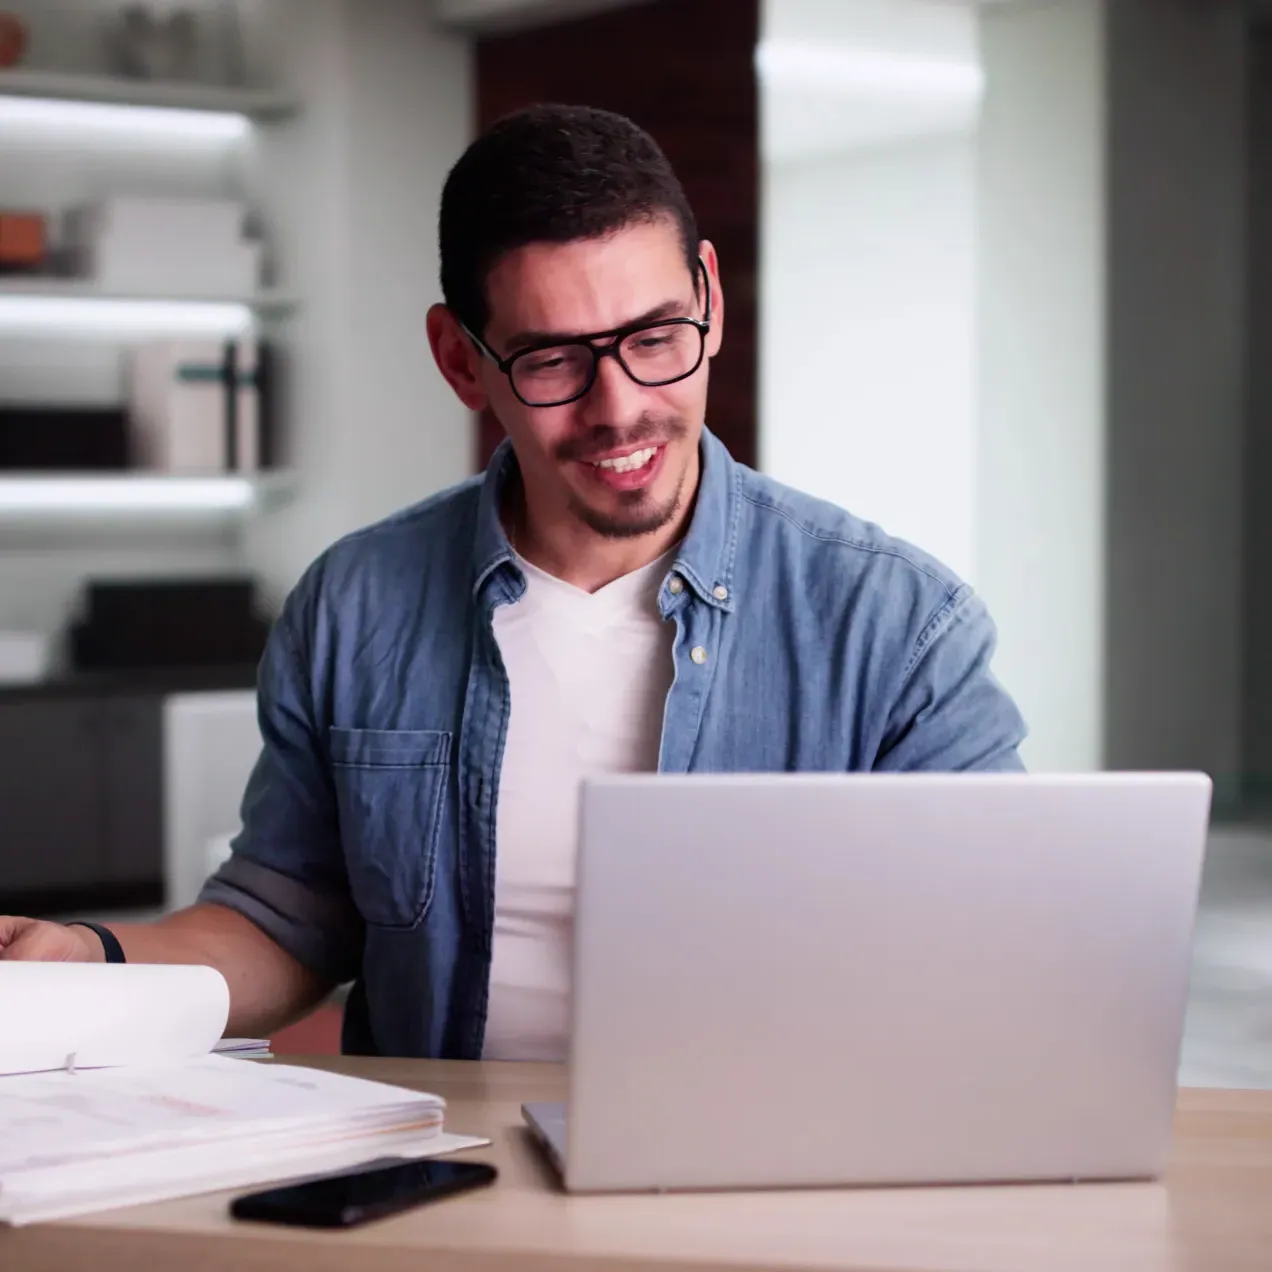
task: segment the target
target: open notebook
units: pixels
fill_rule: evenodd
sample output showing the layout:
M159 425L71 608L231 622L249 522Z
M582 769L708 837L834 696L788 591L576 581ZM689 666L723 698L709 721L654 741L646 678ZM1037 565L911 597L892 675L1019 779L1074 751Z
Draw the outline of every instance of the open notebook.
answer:
M227 985L218 972L206 967L0 962L0 1222L19 1224L217 1189L236 1188L339 1168L388 1156L423 1157L487 1143L443 1132L444 1101L428 1093L298 1066L246 1063L243 1057L261 1052L260 1040L222 1040L230 1005Z

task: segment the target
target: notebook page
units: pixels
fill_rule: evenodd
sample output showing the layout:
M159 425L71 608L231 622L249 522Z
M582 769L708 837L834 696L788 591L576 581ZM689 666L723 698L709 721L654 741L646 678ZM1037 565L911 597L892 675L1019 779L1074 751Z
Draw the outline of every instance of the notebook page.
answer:
M253 1155L207 1163L182 1175L172 1171L147 1177L105 1181L100 1177L80 1191L69 1190L61 1180L55 1187L12 1187L0 1181L0 1224L18 1225L66 1218L124 1206L160 1201L200 1193L296 1181L316 1174L362 1167L391 1156L417 1160L490 1145L490 1139L441 1132L421 1139L416 1133L387 1131L350 1139L337 1146L309 1145L273 1155Z
M287 1141L300 1132L312 1138L334 1131L405 1125L419 1132L440 1130L445 1103L434 1095L349 1076L287 1065L250 1065L222 1057L209 1056L168 1067L125 1068L88 1072L52 1072L0 1079L0 1181L14 1170L31 1171L87 1162L94 1173L106 1159L117 1173L127 1171L129 1153L235 1143L263 1149L279 1139Z
M210 967L131 964L30 963L0 961L0 1076L68 1067L88 1068L165 1063L208 1054L225 1030L229 1010L229 989L220 973Z

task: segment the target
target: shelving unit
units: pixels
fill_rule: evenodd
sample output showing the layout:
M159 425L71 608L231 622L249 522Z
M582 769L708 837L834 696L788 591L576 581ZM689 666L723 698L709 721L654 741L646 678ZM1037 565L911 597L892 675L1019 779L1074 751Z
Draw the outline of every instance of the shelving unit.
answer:
M241 115L258 122L276 121L295 114L299 104L290 95L263 89L238 88L128 79L121 77L71 74L17 68L0 71L0 96L130 107L190 110Z
M0 525L29 525L54 519L61 522L69 516L92 519L123 517L156 521L210 517L217 520L246 518L284 505L295 491L295 479L289 471L274 471L252 474L174 474L139 470L122 472L0 472Z
M50 531L83 536L89 529L122 523L159 532L165 526L195 524L232 525L276 508L292 497L296 483L292 472L176 474L139 470L115 472L0 472L0 536ZM160 127L176 136L211 134L232 141L248 135L252 125L273 125L295 116L300 107L293 95L268 89L236 88L17 68L0 71L0 136L9 121L38 126L47 118L93 147L100 131L146 134ZM272 287L241 295L141 294L104 288L89 279L36 275L0 276L0 328L4 333L78 335L124 341L143 332L228 332L287 319L297 307L297 296Z
M87 279L29 275L0 277L0 331L85 331L105 334L131 331L229 333L247 329L254 321L264 323L277 322L290 316L298 304L296 296L273 288L240 295L147 294L106 289Z
M266 289L247 295L202 296L179 294L164 295L104 290L89 279L52 277L45 275L13 275L0 278L0 300L55 300L171 304L244 305L263 317L282 316L292 311L298 302L294 295L274 289Z

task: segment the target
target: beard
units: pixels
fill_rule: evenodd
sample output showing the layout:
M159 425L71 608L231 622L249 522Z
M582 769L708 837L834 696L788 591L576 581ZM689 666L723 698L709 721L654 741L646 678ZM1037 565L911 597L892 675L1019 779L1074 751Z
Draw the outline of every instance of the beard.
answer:
M683 468L677 476L675 488L661 500L651 490L617 492L618 508L597 509L576 494L571 498L572 512L594 532L609 539L632 539L657 532L670 523L681 508L685 475ZM681 417L655 417L645 413L632 428L620 429L605 424L590 428L585 436L568 439L555 448L555 457L562 462L589 462L615 450L653 445L664 446L684 439L690 432L688 423Z
M684 482L683 471L677 479L675 490L663 501L656 501L654 496L644 490L619 493L620 509L601 510L590 506L584 500L574 497L571 502L572 510L579 519L598 535L615 540L638 538L661 530L672 521L681 507Z

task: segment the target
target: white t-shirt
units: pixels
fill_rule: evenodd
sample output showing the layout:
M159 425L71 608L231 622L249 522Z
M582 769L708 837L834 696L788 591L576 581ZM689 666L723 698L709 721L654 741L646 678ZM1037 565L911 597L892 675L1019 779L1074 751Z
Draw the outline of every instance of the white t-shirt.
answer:
M510 682L511 713L499 782L496 819L496 889L492 971L483 1058L560 1061L567 1051L578 786L585 774L656 770L666 696L672 683L674 623L661 621L656 596L671 559L670 554L590 594L522 561L528 587L519 602L495 609L494 631Z

